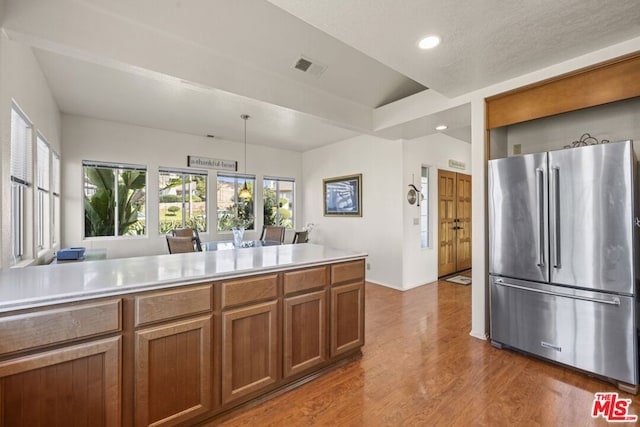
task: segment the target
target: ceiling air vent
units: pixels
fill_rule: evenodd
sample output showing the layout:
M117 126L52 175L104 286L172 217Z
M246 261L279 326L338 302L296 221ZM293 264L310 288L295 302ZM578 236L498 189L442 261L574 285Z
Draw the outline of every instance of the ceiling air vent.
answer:
M318 78L320 77L327 67L326 65L322 64L317 61L301 55L294 64L294 68Z

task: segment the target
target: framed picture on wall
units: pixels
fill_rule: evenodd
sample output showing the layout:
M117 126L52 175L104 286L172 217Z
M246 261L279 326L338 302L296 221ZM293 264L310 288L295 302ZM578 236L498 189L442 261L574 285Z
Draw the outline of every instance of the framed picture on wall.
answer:
M362 217L362 174L353 175L323 179L324 212L324 216L351 216Z

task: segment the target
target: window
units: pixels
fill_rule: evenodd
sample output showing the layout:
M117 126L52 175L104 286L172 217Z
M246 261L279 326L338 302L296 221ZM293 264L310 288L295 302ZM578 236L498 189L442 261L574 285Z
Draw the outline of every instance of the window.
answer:
M228 174L219 173L217 176L217 231L230 231L235 225L240 225L247 229L254 230L254 214L255 176L248 175ZM239 193L245 185L252 196L245 198L239 197Z
M142 166L113 164L83 161L84 175L84 188L85 238L103 236L133 236L145 234L146 188L146 167Z
M419 195L420 199L420 211L421 241L421 248L429 248L429 175L429 167L421 166L421 191L422 195Z
M168 234L172 229L188 227L194 228L201 232L207 232L207 172L201 172L160 169L159 174L159 230L161 234Z
M264 225L270 225L283 226L287 228L293 228L294 224L294 219L293 215L294 211L294 179L290 178L277 178L265 177L263 181L263 203Z
M52 169L51 174L51 187L53 204L53 208L51 214L51 223L52 231L51 235L52 245L55 245L59 243L60 224L59 225L60 211L60 158L58 154L52 151L52 161L51 165Z
M36 240L38 249L45 249L50 247L50 240L51 236L50 225L50 198L49 194L50 168L50 152L49 145L39 134L36 139L37 147L37 154L36 158L37 162L36 178L37 190L36 230Z
M22 259L25 254L26 236L25 225L27 221L27 209L25 205L31 193L29 189L31 176L31 169L32 125L17 107L13 104L11 114L11 235L13 264Z

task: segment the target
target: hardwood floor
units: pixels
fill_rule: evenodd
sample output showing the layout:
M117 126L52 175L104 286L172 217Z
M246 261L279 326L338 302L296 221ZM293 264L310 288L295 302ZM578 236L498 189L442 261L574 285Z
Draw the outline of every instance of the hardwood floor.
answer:
M223 421L222 426L306 426L310 425L369 426L425 425L434 426L466 425L507 426L561 426L606 425L605 419L591 419L591 412L595 392L604 391L620 392L620 397L633 399L629 413L640 415L640 398L620 391L611 384L559 366L510 351L494 349L489 343L469 336L471 287L441 281L404 292L366 283L366 331L363 357L298 388Z

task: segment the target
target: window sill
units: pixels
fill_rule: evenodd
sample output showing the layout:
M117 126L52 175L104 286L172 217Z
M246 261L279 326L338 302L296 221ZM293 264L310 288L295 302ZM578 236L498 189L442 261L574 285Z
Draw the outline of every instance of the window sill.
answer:
M33 259L30 259L26 260L22 260L10 266L10 268L21 268L28 267L33 265L37 265L37 260Z

